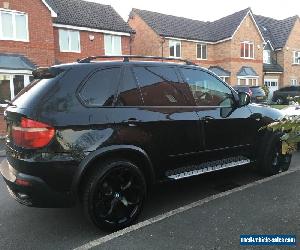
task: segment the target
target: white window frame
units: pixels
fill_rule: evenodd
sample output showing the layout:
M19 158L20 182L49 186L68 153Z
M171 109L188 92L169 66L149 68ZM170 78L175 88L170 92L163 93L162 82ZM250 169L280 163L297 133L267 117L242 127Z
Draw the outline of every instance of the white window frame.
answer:
M291 86L298 86L298 80L296 78L292 78L291 81Z
M30 79L31 73L29 73L29 72L25 74L20 71L11 72L4 70L0 70L0 74L9 76L10 86L9 84L10 88L11 100L15 97L14 92L14 88L13 79L15 75L23 75L24 77L24 87L25 87L30 83ZM0 104L0 107L5 107L8 105L6 104Z
M298 51L293 51L293 64L298 65L300 64L300 50L296 50Z
M169 57L172 58L181 58L182 50L181 41L177 40L169 40ZM180 48L180 54L179 57L176 53L176 44L179 44ZM170 54L170 50L171 46L174 46L174 56L171 56Z
M207 44L203 43L197 43L196 46L196 58L199 60L207 60L208 56L207 52L208 54L208 51ZM201 46L201 50L200 57L198 57L198 46ZM206 58L203 58L203 48L205 45Z
M249 76L247 77L238 77L238 85L241 85L241 80L246 80L246 84L244 85L251 86L258 86L258 83L259 77L255 76ZM249 80L251 79L252 81L255 80L255 85L249 85Z
M29 34L28 19L28 15L27 13L11 10L0 8L0 40L12 41L29 42ZM13 36L12 38L6 38L3 36L2 21L2 13L8 14L12 15ZM21 16L25 16L26 22L26 33L27 38L25 39L18 39L16 36L16 17L17 15Z
M242 44L246 45L244 47L244 56L240 55L241 58L246 59L255 59L255 49L254 42L248 41L244 41L240 43L240 49L239 47L240 53L241 55L241 46ZM246 50L246 46L248 46L249 56L247 57L245 56L246 52L245 54ZM253 49L252 53L253 57L251 57L251 55L250 51L251 45L253 45Z
M267 64L271 64L271 51L269 50L264 50L263 53L263 63Z
M118 35L106 34L104 34L104 47L105 55L111 56L118 55L116 56L121 55L122 55L122 37ZM107 52L107 50L105 40L106 40L105 38L106 36L110 36L112 39L111 38L112 44L112 50L113 52L111 53ZM115 53L115 51L114 51L116 46L115 43L116 40L114 39L117 37L121 38L120 39L120 53Z
M225 82L228 83L226 80L230 79L229 78L228 76L219 76L220 79Z
M60 52L77 53L81 53L81 46L80 35L80 31L76 30L64 29L60 29L58 30L59 42ZM77 50L71 50L71 39L69 39L70 37L70 32L76 32L77 34L78 41L79 45L79 49ZM67 32L68 34L68 50L63 50L61 45L61 41L60 34L61 31Z

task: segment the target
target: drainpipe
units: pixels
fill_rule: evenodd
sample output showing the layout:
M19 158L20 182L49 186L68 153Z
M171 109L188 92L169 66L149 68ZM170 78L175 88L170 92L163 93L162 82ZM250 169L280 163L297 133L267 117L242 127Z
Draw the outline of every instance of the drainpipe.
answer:
M164 48L165 38L163 37L161 37L161 57L164 57Z

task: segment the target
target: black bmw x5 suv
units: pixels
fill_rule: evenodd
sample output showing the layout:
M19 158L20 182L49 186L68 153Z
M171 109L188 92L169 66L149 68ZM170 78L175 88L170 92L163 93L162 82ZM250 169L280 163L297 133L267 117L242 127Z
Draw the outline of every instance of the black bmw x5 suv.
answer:
M81 202L87 215L95 225L104 230L117 230L133 223L142 209L147 192L153 184L163 181L180 179L236 166L242 167L253 163L257 170L266 175L271 175L288 169L291 159L291 155L282 155L279 135L259 129L272 122L281 119L283 115L279 111L263 106L249 104L249 96L245 93L238 93L215 75L207 70L194 65L143 61L132 61L127 57L120 61L102 62L92 61L97 57L91 57L72 64L61 65L37 70L33 73L36 79L19 93L6 109L7 135L6 142L7 160L1 164L1 171L10 193L17 201L25 205L40 207L69 207Z

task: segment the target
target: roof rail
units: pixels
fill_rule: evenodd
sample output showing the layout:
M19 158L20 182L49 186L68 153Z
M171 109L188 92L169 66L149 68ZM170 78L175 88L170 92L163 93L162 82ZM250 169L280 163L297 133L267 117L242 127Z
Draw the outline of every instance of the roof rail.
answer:
M163 60L170 61L178 61L186 63L188 65L193 65L197 66L196 64L188 60L182 59L165 57L149 56L131 55L122 55L118 56L91 56L86 58L80 59L77 60L78 63L89 63L93 60L103 58L123 58L123 62L129 62L131 58L132 59L151 59L160 60L165 61Z

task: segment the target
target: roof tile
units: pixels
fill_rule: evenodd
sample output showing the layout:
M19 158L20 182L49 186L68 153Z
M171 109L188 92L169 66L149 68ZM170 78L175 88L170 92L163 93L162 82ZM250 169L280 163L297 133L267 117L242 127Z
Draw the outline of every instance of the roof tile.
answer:
M89 2L81 0L46 0L47 3L56 11L58 16L54 19L54 23L58 24L71 25L75 26L106 30L120 32L124 32L129 33L133 32L129 26L115 10L109 5L104 5L92 2Z

